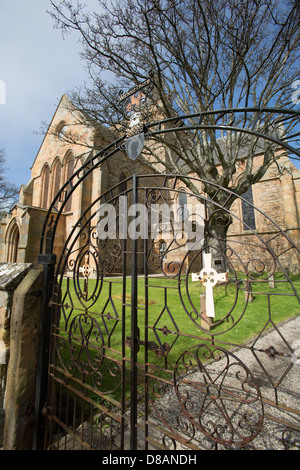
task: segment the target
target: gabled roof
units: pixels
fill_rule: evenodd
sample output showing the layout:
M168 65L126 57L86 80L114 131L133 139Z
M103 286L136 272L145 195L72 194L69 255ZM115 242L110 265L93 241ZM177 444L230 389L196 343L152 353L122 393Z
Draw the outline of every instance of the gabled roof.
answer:
M55 111L50 123L44 136L38 151L32 165L29 169L32 169L37 160L46 140L51 133L55 127L55 121L57 120L56 126L61 120L56 118L59 113L66 113L69 111L70 115L75 112L82 117L80 117L80 122L76 123L74 118L74 123L79 124L87 122L87 127L94 129L99 136L102 137L109 142L116 140L117 136L113 131L97 122L94 120L84 112L76 108L70 99L66 94L63 94ZM80 145L80 142L76 143L73 145ZM68 122L65 123L68 125Z
M47 131L46 131L40 146L30 169L33 167L36 161L41 149L42 148L46 138L49 134L50 128L51 128L59 109L61 106L64 100L68 99L67 95L65 94L63 94L56 109L54 114L48 127Z

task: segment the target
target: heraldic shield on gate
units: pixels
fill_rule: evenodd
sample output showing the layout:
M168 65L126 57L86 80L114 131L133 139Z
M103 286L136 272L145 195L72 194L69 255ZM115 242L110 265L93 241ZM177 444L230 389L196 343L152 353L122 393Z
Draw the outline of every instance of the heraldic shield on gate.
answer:
M41 391L39 424L43 429L43 446L47 449L142 449L175 450L268 448L274 440L280 440L283 448L299 439L299 410L296 402L287 409L284 396L288 392L289 377L298 360L285 332L288 325L282 313L299 314L299 279L288 267L299 266L299 250L287 234L266 215L247 200L215 184L215 198L208 197L203 190L205 181L181 175L144 174L131 176L94 199L72 228L59 253L54 257L54 241L60 211L55 217L50 209L43 233L40 260L44 262L48 292L44 305L44 352L38 382ZM235 237L234 226L247 223L229 202L234 196L236 204L245 204L258 225L263 224L267 229L263 237L248 221L244 236ZM73 181L72 190L105 159L116 152L116 145L89 162Z

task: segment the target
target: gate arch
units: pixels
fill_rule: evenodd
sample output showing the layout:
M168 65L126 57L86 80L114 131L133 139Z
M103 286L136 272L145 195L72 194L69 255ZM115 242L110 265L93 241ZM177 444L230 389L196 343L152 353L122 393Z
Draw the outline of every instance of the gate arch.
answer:
M280 388L291 369L297 367L293 350L282 330L275 307L278 298L287 300L295 313L300 304L298 281L294 282L287 269L291 257L299 262L299 249L283 230L264 213L252 205L254 211L274 228L272 235L264 237L249 227L250 241L226 238L218 255L225 259L226 273L220 272L207 256L219 250L211 244L210 226L222 216L241 221L236 213L203 194L182 189L182 175L134 175L116 185L92 201L70 232L55 266L52 255L58 218L74 189L98 166L122 147L125 141L122 137L81 167L61 189L50 207L41 241L41 261L52 265L50 290L45 311L49 317L48 331L51 351L47 379L48 398L44 413L46 424L46 447L63 448L135 449L142 436L142 448L167 449L231 448L236 449L261 446L260 436L266 421L266 406L279 410ZM154 211L168 207L180 192L200 206L200 216L189 227L193 236L198 222L201 228L198 240L179 235L175 211L170 214L168 240L163 254L158 248L161 239L166 239L151 226ZM132 239L119 230L124 216L119 195L126 196L127 207L140 203L145 209L143 215L148 224L143 239ZM109 205L116 218L116 237L99 239L99 207ZM262 315L255 320L258 324L247 341L234 333L254 315L254 303L259 304L263 298ZM289 423L282 418L280 430L284 446L287 430L296 434L299 430L293 419ZM266 337L270 326L280 344L280 350ZM53 208L65 190L66 196L53 219ZM138 214L133 212L124 222L138 224ZM213 183L209 183L230 198L234 193ZM265 358L281 362L275 372ZM207 182L198 178L189 177L198 188ZM274 277L278 290L269 289L269 280ZM247 249L258 256L242 255L241 246ZM188 220L193 214L193 207L184 217ZM201 295L205 294L205 308L201 302ZM295 408L291 411L297 417L300 411ZM208 204L215 209L207 214Z
M166 134L174 132L182 132L190 130L204 130L208 129L224 131L232 131L238 133L243 133L257 137L277 145L288 152L291 158L300 158L300 151L288 143L289 139L293 139L299 135L299 132L289 136L284 136L280 139L272 134L261 133L254 129L246 129L242 127L235 126L235 116L251 113L257 115L257 119L265 114L274 116L278 115L278 122L291 119L295 119L299 121L300 113L289 109L282 109L263 107L249 107L245 108L239 108L212 110L187 115L177 116L152 123L143 125L143 132L146 138L150 138L153 136ZM74 191L91 172L98 168L108 159L119 151L124 151L127 136L125 134L108 145L95 155L87 160L78 170L74 172L64 184L54 198L49 208L42 231L40 247L40 255L47 252L52 253L55 233L59 218ZM215 125L208 125L203 123L204 117L215 117ZM217 122L225 116L230 116L231 120L229 124L225 125ZM58 213L55 221L53 221L53 211ZM51 226L51 237L47 236L46 233ZM50 239L46 250L46 238Z

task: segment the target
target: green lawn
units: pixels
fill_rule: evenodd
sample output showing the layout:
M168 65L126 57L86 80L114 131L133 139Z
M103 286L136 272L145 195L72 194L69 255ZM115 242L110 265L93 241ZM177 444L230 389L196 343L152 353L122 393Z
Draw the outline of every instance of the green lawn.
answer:
M169 350L166 356L160 357L153 351L148 352L148 363L163 375L167 371L172 371L180 355L188 348L208 340L227 348L243 344L250 339L255 337L265 328L272 327L272 322L277 324L300 313L299 303L291 284L285 281L281 274L275 275L276 289L271 289L267 283L258 279L252 284L253 301L246 304L242 282L236 283L236 279L229 279L229 283L214 287L214 295L216 316L214 320L214 326L208 334L201 327L201 319L197 314L200 302L201 284L188 282L186 289L186 279L173 279L150 277L146 289L144 277L138 277L138 324L142 342L148 334L148 340L160 346L167 342ZM83 357L77 352L82 348L81 337L82 331L89 331L89 341L95 348L93 359L95 365L101 358L97 352L98 345L105 344L105 355L120 364L124 357L130 358L130 348L122 344L122 327L125 332L125 337L130 337L131 315L130 297L131 287L131 280L129 276L126 280L126 296L123 310L122 278L106 279L101 286L96 287L96 280L89 280L89 294L99 288L97 301L88 303L80 302L76 296L72 279L69 280L68 290L66 280L62 281L61 337L67 339L71 330L78 357L82 363ZM103 371L108 368L107 372L111 378L106 392L110 391L117 399L114 382L119 384L117 369L115 375L110 365L103 366ZM295 289L300 294L300 275L290 276ZM82 321L79 327L75 320L77 318L84 319L87 312L95 321L91 330L91 321ZM142 366L145 362L145 348L141 345L138 357L138 361ZM148 311L145 307L145 294L148 294ZM68 355L68 348L62 348L62 355ZM128 361L127 372L130 377L130 365ZM74 320L74 327L70 328ZM123 313L125 317L125 322L122 317ZM148 319L145 324L146 315Z

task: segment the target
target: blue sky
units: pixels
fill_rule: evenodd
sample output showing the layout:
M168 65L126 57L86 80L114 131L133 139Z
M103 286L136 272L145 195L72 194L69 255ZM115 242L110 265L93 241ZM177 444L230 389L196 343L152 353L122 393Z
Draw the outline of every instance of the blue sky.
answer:
M30 181L30 168L34 160L42 140L42 136L34 133L41 131L41 121L49 122L63 93L67 92L79 86L84 82L86 75L79 58L80 45L76 44L78 37L68 35L63 40L61 31L53 28L53 21L46 11L51 9L50 0L0 0L0 84L5 84L5 104L3 104L3 94L0 103L0 148L4 149L6 156L8 170L6 174L9 181L19 186ZM97 4L96 0L89 0L88 7Z

